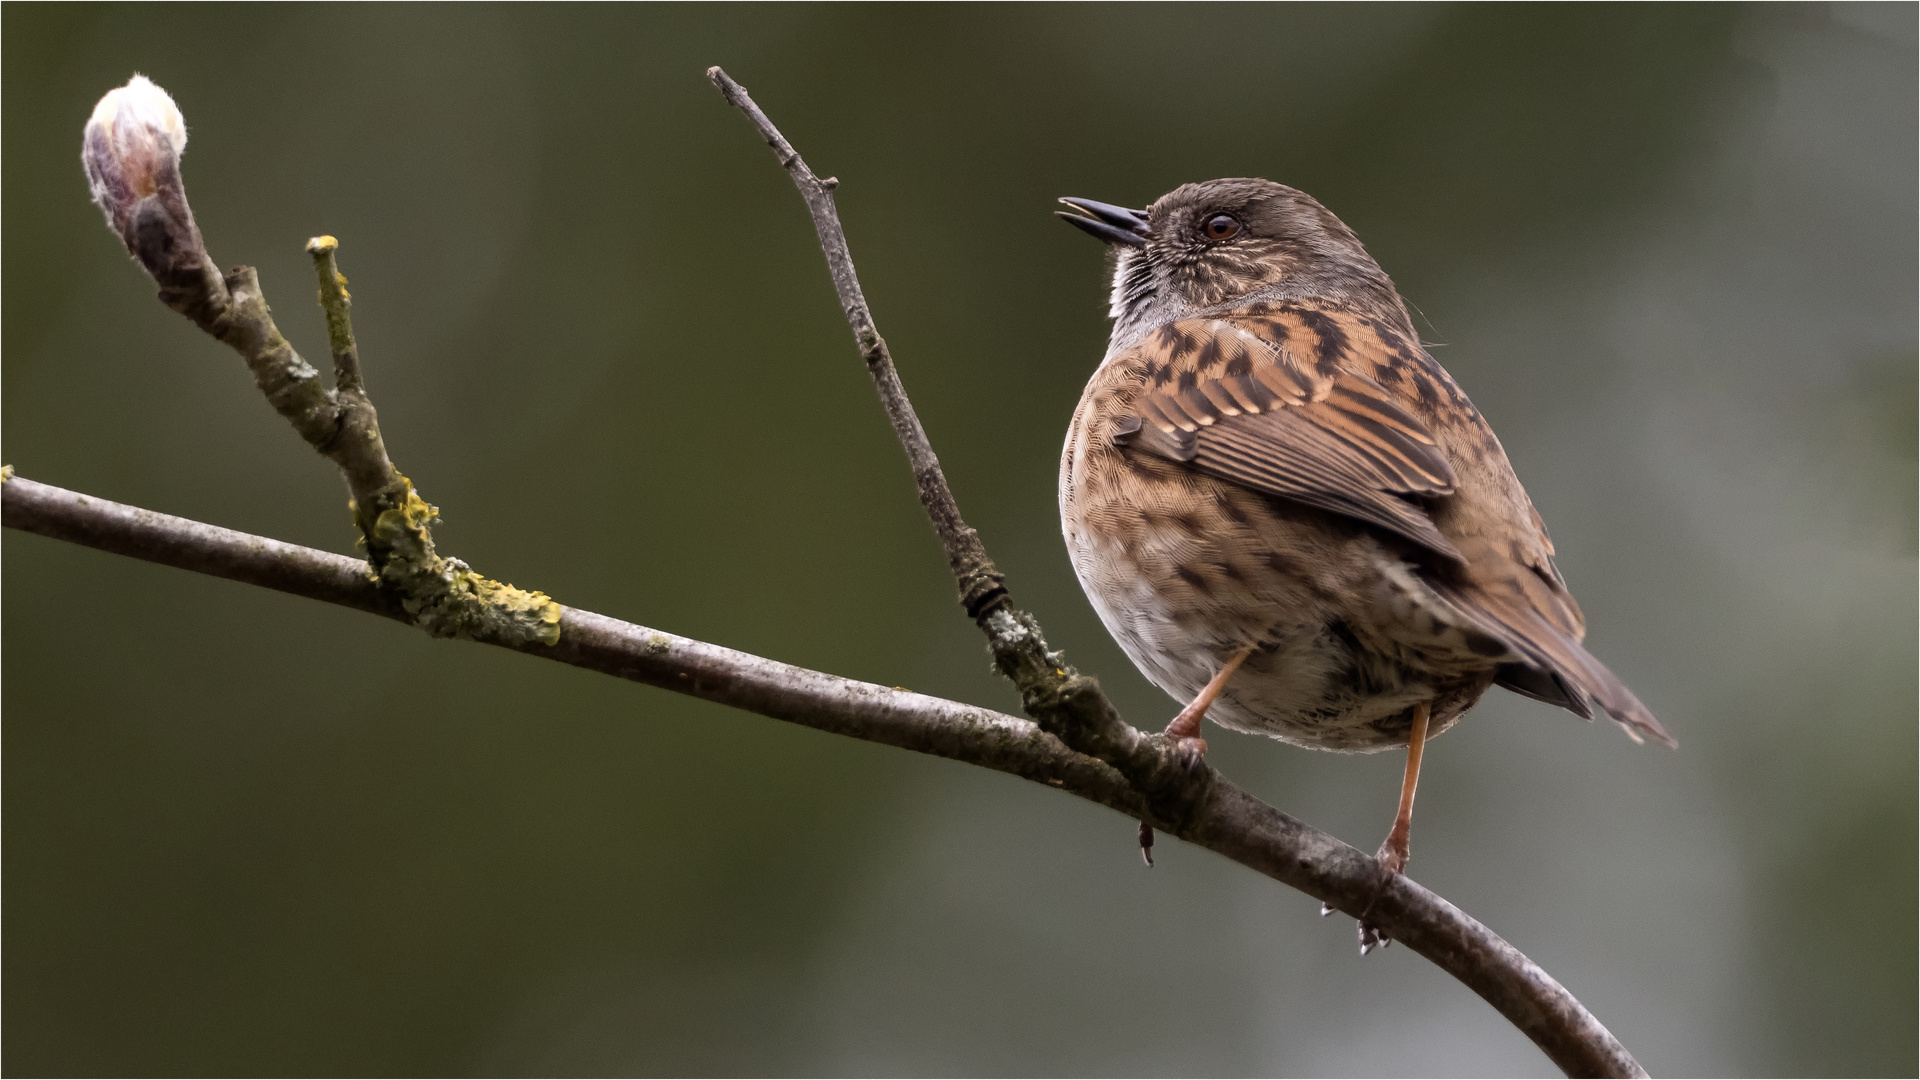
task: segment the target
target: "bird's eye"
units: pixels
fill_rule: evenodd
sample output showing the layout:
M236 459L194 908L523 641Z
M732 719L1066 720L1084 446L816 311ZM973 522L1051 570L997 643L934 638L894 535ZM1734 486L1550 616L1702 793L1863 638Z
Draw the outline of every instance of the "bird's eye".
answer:
M1241 223L1229 214L1218 214L1208 218L1203 227L1206 238L1213 240L1224 240L1232 238L1241 231Z

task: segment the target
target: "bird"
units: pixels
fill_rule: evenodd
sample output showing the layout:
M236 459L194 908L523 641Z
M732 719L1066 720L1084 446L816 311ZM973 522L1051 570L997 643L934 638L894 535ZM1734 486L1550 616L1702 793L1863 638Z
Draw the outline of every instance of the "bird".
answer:
M1263 178L1228 178L1181 185L1142 210L1073 197L1057 215L1107 244L1112 255L1109 346L1074 410L1062 454L1058 491L1063 533L1077 578L1105 627L1145 677L1184 705L1164 732L1186 754L1205 755L1201 719L1305 747L1353 753L1407 748L1398 810L1376 857L1388 875L1402 874L1410 856L1411 815L1425 741L1448 729L1495 684L1590 719L1602 711L1636 740L1678 744L1629 688L1584 647L1585 619L1554 560L1555 548L1492 427L1420 341L1397 288L1347 225L1307 193Z

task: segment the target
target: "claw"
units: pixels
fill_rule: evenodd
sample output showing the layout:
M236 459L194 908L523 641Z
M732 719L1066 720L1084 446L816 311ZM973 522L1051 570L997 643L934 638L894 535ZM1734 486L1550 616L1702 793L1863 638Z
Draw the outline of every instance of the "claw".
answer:
M1197 771L1204 766L1208 746L1205 740L1197 737L1180 738L1175 742L1174 751L1182 768L1190 772Z
M1376 948L1384 948L1392 943L1392 939L1377 927L1361 919L1358 924L1358 931L1360 955L1364 957Z
M1409 857L1409 849L1404 831L1396 830L1379 849L1376 858L1387 876L1382 882L1375 898L1391 884L1392 877L1402 873ZM1366 956L1376 948L1383 948L1391 944L1392 939L1382 930L1362 917L1357 925L1361 955ZM1367 911L1374 905L1370 902Z

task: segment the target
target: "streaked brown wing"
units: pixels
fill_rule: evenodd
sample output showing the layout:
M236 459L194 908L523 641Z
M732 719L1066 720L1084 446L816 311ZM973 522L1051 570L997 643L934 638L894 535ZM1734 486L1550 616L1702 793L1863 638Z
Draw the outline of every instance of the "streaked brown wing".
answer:
M1430 432L1375 382L1338 362L1351 343L1351 329L1314 324L1309 314L1284 313L1264 318L1187 320L1162 327L1134 348L1145 362L1146 385L1134 403L1134 415L1115 426L1115 440L1230 482L1365 521L1389 530L1450 559L1460 560L1459 551L1437 530L1418 498L1452 494L1454 473Z

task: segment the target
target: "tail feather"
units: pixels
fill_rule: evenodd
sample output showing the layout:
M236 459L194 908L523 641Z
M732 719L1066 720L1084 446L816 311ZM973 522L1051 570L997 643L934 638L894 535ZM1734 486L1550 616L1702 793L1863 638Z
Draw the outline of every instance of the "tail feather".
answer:
M1629 688L1581 644L1583 625L1576 609L1560 603L1559 590L1526 568L1505 560L1495 566L1471 558L1466 578L1438 586L1485 631L1508 646L1517 659L1501 667L1495 681L1524 695L1563 707L1591 719L1590 703L1599 707L1638 742L1648 737L1672 748L1679 744Z
M1558 675L1540 670L1524 662L1512 662L1500 665L1496 674L1495 683L1521 695L1569 710L1584 719L1593 719L1586 696Z

